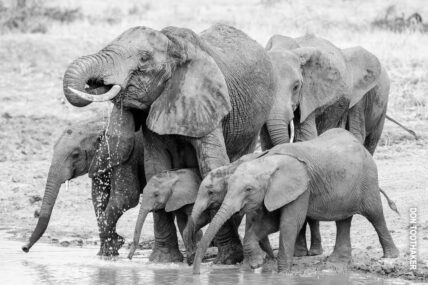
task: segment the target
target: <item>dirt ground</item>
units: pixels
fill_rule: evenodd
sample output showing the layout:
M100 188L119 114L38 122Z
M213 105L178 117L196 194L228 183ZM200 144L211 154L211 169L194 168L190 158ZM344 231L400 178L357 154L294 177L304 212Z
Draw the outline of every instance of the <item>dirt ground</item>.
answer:
M113 24L83 22L71 25L55 25L45 34L0 34L0 177L0 230L12 235L14 240L24 241L29 237L37 221L33 214L40 207L54 143L63 129L74 121L94 116L108 114L110 106L105 103L78 109L66 103L62 93L62 76L67 64L76 57L94 52L127 28L137 23L158 28L175 22L161 17L158 6L152 4L142 18L132 18ZM417 141L389 121L386 122L383 135L375 156L379 171L380 185L396 203L400 212L400 216L389 209L384 199L384 210L388 226L400 253L399 259L381 260L382 251L375 232L371 225L361 216L354 217L352 225L353 262L349 270L361 272L369 272L393 278L397 277L413 280L428 280L428 157L428 118L426 97L428 88L428 56L420 44L428 43L428 36L419 34L396 35L389 32L374 33L363 29L357 31L356 37L350 37L344 32L338 32L331 24L323 35L339 45L346 46L358 44L370 49L378 55L390 74L392 83L389 114L417 132L420 137ZM99 243L95 217L90 198L90 179L86 176L72 180L67 192L63 186L58 197L48 229L40 241L61 246L85 246ZM260 29L249 20L264 12L277 15L272 8L252 3L247 16L239 16L237 4L221 8L224 3L214 1L213 7L217 14L210 21L183 17L187 12L176 6L176 25L190 27L199 31L220 19L221 11L228 11L223 15L237 15L231 23L243 29L264 45L268 34L280 33L280 29L275 26ZM296 258L298 272L325 266L322 261L333 249L335 238L335 224L330 222L321 222L321 228L324 250L323 256ZM418 270L409 270L409 210L412 206L418 208ZM130 243L138 209L133 209L124 214L118 225L118 232ZM148 248L153 237L153 226L150 219L144 226L142 238ZM304 17L316 19L308 25L316 28L323 12L313 9ZM280 22L287 27L284 31L304 32L293 17L293 23ZM278 233L271 236L272 245L277 249ZM346 14L352 13L354 7L346 8L335 7ZM287 2L273 8L286 10ZM208 14L210 10L201 9L199 13ZM193 2L187 1L185 7L190 7ZM359 22L352 17L352 24ZM305 7L298 6L299 12Z

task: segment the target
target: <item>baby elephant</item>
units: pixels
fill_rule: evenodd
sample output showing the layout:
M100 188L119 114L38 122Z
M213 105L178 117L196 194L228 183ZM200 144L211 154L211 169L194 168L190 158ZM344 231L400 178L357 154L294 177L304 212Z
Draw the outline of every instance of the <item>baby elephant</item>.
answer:
M350 132L342 129L332 129L313 140L300 143L279 145L271 149L268 155L241 164L229 179L227 193L221 206L198 246L193 271L199 275L201 259L212 238L225 221L237 211L249 213L264 207L263 213L251 222L252 231L247 231L244 241L244 252L250 252L257 240L279 229L280 233L278 260L278 271L291 271L294 248L297 235L307 216L315 220L328 221L336 221L337 229L336 245L330 259L340 261L349 261L351 257L350 228L352 216L357 213L365 216L373 225L378 235L385 257L389 258L398 257L399 252L394 243L385 222L379 189L377 167L371 155ZM258 258L249 258L250 262L257 262Z
M192 212L193 204L195 201L201 180L198 169L179 169L181 170L166 171L152 177L148 182L143 191L140 210L137 222L135 227L134 238L128 257L131 260L138 245L143 225L147 215L149 212L163 209L167 212L173 212L176 218L179 230L182 236L188 219ZM196 242L200 240L202 233L200 229L209 223L209 216L207 212L200 216L195 225L197 232ZM182 256L178 258L176 259L181 260Z
M134 132L134 124L129 135L109 133L102 118L95 119L73 124L65 130L55 144L38 222L29 240L21 249L26 252L36 243L46 230L59 192L62 184L77 177L87 174L92 178L92 200L97 221L100 239L100 249L97 255L109 257L119 255L118 251L125 241L116 231L116 224L123 213L137 205L141 190L145 185L143 137L142 131Z

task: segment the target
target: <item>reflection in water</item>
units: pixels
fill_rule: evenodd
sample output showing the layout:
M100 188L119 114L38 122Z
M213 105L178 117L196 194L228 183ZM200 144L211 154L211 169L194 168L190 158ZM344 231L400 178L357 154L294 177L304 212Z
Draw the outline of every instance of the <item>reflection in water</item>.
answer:
M147 258L138 255L131 261L127 260L125 250L120 251L122 257L114 261L104 261L95 256L98 248L65 248L39 243L28 254L21 252L19 243L0 239L0 284L144 284L192 284L199 285L219 284L244 285L261 284L265 285L274 284L312 284L331 285L362 284L406 284L405 282L394 280L385 280L361 274L337 275L325 273L307 276L291 277L269 272L255 273L248 269L243 269L238 266L215 266L204 264L201 269L201 275L193 276L191 268L184 264L169 264L165 265L148 263Z

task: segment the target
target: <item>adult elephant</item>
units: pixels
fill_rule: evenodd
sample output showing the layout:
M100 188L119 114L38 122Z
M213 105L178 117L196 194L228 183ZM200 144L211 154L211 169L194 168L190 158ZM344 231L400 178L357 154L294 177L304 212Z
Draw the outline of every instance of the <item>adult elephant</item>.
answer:
M112 100L119 111L110 120L120 121L123 114L138 110L143 113L135 119L144 121L144 149L146 178L149 180L152 176L162 171L174 168L187 168L198 167L203 177L212 169L225 165L254 150L258 134L268 115L272 105L276 86L272 65L266 52L261 46L242 32L232 27L224 25L216 25L198 35L188 29L173 27L169 27L159 31L144 27L137 27L129 29L96 54L82 57L74 61L68 68L64 77L64 93L70 103L81 108L93 101L101 101ZM184 258L178 249L176 232L173 221L173 216L163 210L154 212L155 230L155 245L149 260L161 262L180 261ZM216 262L227 263L240 262L243 258L242 248L236 226L229 221L215 238L219 251ZM193 152L178 156L177 151L182 146L190 146Z
M381 135L386 114L390 83L388 75L375 55L360 47L339 49L327 40L310 35L298 38L292 38L279 35L275 35L269 41L266 48L275 68L279 84L278 93L262 136L263 143L266 148L289 141L290 135L288 125L293 121L295 126L295 141L303 141L311 139L331 128L339 126L345 127L359 139L372 154Z

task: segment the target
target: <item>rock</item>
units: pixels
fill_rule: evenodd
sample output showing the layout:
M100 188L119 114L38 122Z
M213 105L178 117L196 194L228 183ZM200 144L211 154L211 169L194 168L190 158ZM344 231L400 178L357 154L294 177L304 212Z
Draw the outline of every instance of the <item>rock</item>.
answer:
M60 240L56 238L52 238L51 241L51 243L58 243L59 241Z
M33 204L36 202L40 201L43 199L38 195L32 195L29 199L30 203Z
M60 242L60 245L64 247L68 247L70 244L70 242L66 240L64 240Z
M11 119L12 117L8 112L4 112L2 115L3 118L7 119Z

